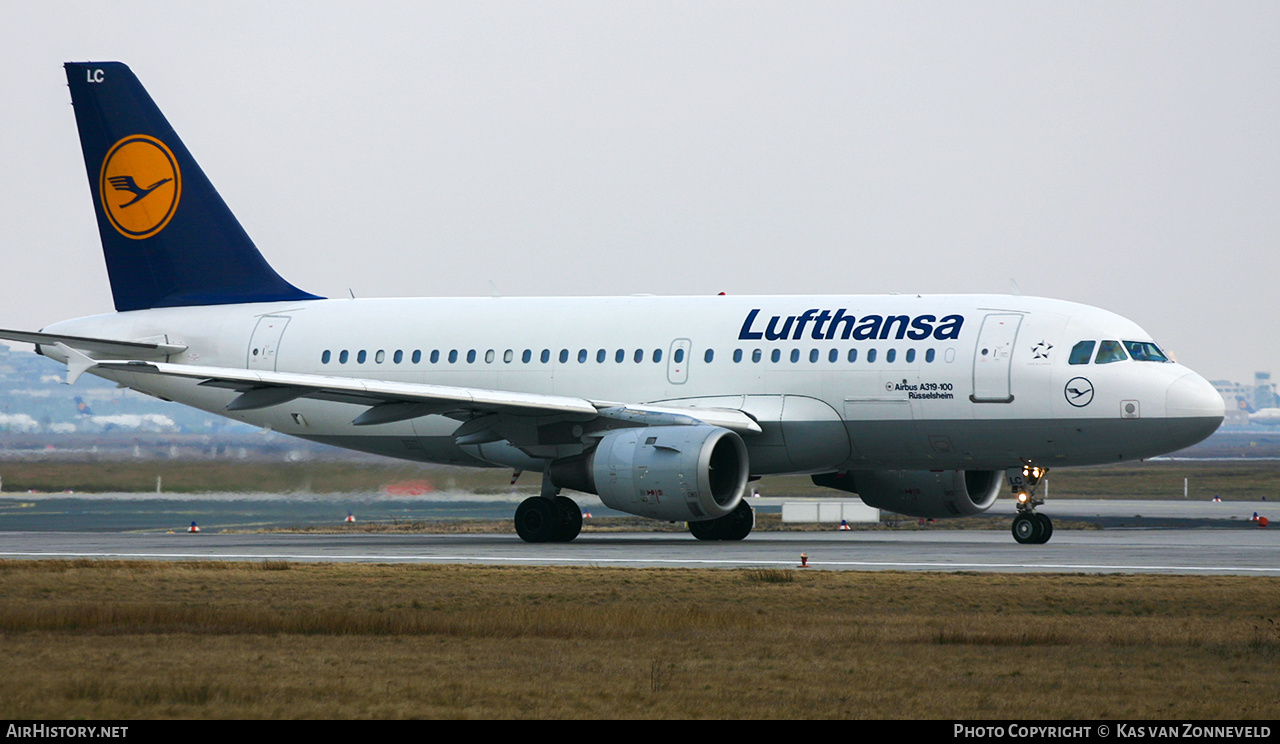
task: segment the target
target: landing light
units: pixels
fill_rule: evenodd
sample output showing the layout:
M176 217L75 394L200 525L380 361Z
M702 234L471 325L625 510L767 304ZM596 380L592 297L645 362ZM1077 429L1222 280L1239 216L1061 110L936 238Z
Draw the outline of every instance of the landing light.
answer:
M1029 495L1024 492L1019 492L1017 495L1017 501L1020 503L1025 503L1029 500Z

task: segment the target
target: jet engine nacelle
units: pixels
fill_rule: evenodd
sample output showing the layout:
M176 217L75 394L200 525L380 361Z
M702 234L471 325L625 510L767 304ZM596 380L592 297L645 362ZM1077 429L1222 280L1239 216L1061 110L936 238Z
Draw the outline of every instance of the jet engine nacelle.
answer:
M911 516L936 519L977 515L990 508L995 502L1004 483L1005 471L854 471L846 473L831 473L811 476L816 485L857 493L864 503L877 508Z
M554 461L546 471L555 485L598 495L605 506L636 515L669 521L699 521L721 517L732 513L743 497L749 475L747 451L741 437L724 427L702 426L671 426L621 429L606 434L595 448L583 454Z

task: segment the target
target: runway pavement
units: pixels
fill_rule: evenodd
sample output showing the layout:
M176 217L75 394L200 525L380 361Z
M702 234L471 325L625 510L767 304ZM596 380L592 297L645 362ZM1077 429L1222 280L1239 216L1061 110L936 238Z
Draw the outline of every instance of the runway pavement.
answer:
M1259 528L1248 519L1254 511L1269 509L1270 502L1098 501L1058 501L1047 510L1058 521L1077 519L1109 525L1102 530L1057 529L1049 545L1016 545L1007 530L892 530L790 533L758 531L742 542L700 542L685 533L585 533L572 543L528 545L514 535L242 534L211 533L0 531L0 558L67 558L158 560L251 560L394 562L653 567L799 567L803 553L813 569L850 570L1202 574L1280 576L1280 527ZM1000 504L995 513L1012 512L1012 504Z

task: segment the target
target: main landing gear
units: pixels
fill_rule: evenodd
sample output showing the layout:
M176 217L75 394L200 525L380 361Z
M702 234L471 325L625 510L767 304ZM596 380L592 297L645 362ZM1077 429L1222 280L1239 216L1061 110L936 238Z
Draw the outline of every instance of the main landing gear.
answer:
M698 539L707 541L722 540L742 540L750 533L754 526L754 511L750 505L743 501L732 512L725 516L710 520L687 523L691 534Z
M580 534L583 521L582 511L572 499L559 495L559 490L552 485L549 478L543 477L543 494L525 499L517 508L514 520L516 531L523 541L532 543L555 542L570 542Z
M1048 516L1035 511L1035 507L1044 503L1044 498L1036 494L1036 488L1040 480L1047 474L1047 470L1028 464L1022 470L1022 484L1017 493L1017 514L1012 523L1012 535L1018 544L1046 544L1053 534L1053 524Z

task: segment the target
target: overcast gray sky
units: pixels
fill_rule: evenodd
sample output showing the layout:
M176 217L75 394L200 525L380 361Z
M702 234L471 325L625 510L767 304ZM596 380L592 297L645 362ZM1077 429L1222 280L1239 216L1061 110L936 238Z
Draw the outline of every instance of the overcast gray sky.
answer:
M1210 378L1246 379L1256 370L1280 370L1274 293L1280 264L1280 2L479 2L6 2L0 24L0 218L7 229L0 245L0 327L27 328L113 310L62 64L70 60L120 60L131 66L273 266L296 286L327 296L489 295L491 282L507 295L967 292L1020 292L1096 304L1136 320L1179 358Z

